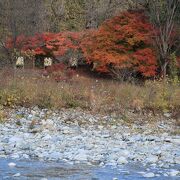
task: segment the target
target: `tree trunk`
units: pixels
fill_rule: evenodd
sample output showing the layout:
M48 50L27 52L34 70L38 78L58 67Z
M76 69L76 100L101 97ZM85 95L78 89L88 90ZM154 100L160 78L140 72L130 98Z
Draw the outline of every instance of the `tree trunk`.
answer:
M165 79L167 74L167 71L168 61L166 60L163 61L165 62L161 68L161 74L163 79Z

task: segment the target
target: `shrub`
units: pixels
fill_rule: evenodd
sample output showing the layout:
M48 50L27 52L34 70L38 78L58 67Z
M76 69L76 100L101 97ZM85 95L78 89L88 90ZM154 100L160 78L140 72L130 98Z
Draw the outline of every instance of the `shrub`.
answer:
M34 56L59 57L60 57L66 54L70 49L75 50L78 48L77 40L79 39L80 33L72 32L63 32L59 33L47 33L37 34L31 37L27 37L23 35L18 36L16 42L17 49L21 52L31 52ZM6 47L9 49L13 49L13 43L14 43L12 38L9 38L7 42L6 43Z

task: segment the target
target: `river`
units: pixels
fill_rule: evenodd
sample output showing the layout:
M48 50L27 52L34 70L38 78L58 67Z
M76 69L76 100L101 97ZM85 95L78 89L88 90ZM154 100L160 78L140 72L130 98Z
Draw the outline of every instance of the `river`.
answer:
M44 178L48 180L114 180L130 180L147 179L143 177L141 172L154 172L155 177L149 179L164 180L178 180L180 177L166 177L162 174L166 173L166 169L155 169L148 167L144 167L140 165L135 164L131 165L121 166L118 168L113 168L109 166L107 167L97 167L80 164L78 165L71 165L59 162L52 162L30 161L26 161L22 160L18 161L9 159L0 159L0 179L5 180L32 180L40 180ZM11 161L17 165L14 167L9 167L8 165ZM14 177L15 173L18 177Z

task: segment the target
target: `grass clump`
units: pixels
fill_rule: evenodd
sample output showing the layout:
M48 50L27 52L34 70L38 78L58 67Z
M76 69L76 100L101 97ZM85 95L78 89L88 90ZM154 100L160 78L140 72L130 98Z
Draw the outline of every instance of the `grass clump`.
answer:
M5 113L2 106L0 106L0 123L4 123L5 121L5 116L6 118Z
M37 74L37 72L35 76L33 73L28 75L24 74L16 77L8 76L4 79L0 80L0 104L4 106L12 107L17 106L23 106L27 107L34 106L38 106L41 108L49 108L53 109L68 108L80 108L89 110L97 112L114 113L124 114L130 110L141 113L148 111L152 111L155 115L156 112L163 112L176 111L180 109L180 91L179 82L172 82L168 80L164 81L147 81L143 84L139 85L127 83L120 83L116 81L111 80L99 79L97 80L93 78L82 76L75 77L69 81L64 82L64 81L57 82L51 78L44 78Z

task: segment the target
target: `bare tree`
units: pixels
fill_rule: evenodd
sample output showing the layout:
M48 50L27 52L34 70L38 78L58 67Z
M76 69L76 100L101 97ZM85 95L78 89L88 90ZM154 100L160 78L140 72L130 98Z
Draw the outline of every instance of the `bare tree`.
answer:
M123 10L128 9L129 5L128 4L125 0L87 0L85 4L85 9L86 27L87 29L92 28L97 28L102 22Z
M148 7L151 20L152 23L154 27L154 33L155 43L159 57L159 63L161 70L162 76L165 77L167 73L167 68L171 60L170 56L173 52L173 47L176 43L177 39L177 37L173 35L176 24L176 20L180 6L180 1L178 0L149 0L148 3Z
M17 37L22 34L27 35L32 35L35 33L41 32L45 31L44 23L42 13L43 15L44 1L42 0L38 0L40 1L34 0L29 1L25 0L0 0L0 9L1 7L0 16L0 25L1 23L0 32L0 42L1 52L5 53L7 55L10 62L12 65L13 61L12 56L11 57L13 50L11 53L10 50L6 49L5 44L6 38L10 36L13 40L13 48L11 49L16 49L18 48L17 43Z

